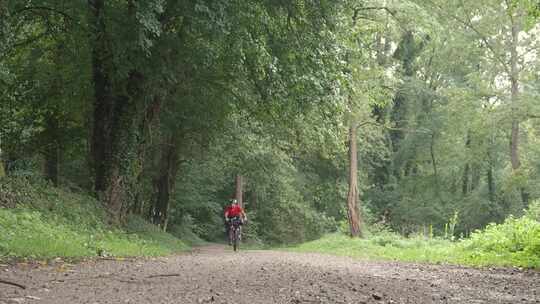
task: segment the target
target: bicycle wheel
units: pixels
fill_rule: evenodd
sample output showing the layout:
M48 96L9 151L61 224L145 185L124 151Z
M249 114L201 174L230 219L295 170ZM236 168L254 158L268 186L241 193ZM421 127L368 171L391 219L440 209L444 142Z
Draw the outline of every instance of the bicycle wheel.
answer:
M239 242L239 230L236 226L234 229L233 246L234 251L237 251Z

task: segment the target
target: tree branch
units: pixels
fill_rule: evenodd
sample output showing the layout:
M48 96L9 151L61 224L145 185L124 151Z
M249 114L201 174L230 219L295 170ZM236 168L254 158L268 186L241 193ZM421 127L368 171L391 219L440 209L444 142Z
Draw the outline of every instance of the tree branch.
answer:
M18 287L22 289L26 289L26 286L16 283L5 280L0 279L0 283L3 283L4 284Z
M358 7L353 10L353 18L352 16L353 21L353 25L357 25L356 24L357 19L359 19L359 14L360 11L373 10L383 10L387 12L387 13L391 15L395 18L395 16L396 12L387 7ZM363 16L363 18L361 16L360 18L365 19L367 19L367 18Z
M151 278L164 277L178 277L182 275L178 273L173 273L171 274L161 274L151 275L147 276L147 278Z
M27 11L43 10L52 12L63 16L64 17L73 21L77 21L75 19L68 14L64 12L57 9L48 7L40 6L31 6L29 7L25 7L14 12L13 11L13 15L15 15L23 13Z
M404 131L412 133L419 133L432 134L433 132L429 130L425 130L417 129L419 130L414 130L403 128L397 128L393 127L373 121L363 121L365 122L358 123L356 126L357 129L364 126L368 125L372 125L383 128L387 130L391 130L396 131L394 130Z
M45 31L45 32L39 34L33 37L27 39L23 41L17 42L14 43L13 46L15 48L23 47L38 41L50 34L49 31Z
M380 7L358 7L354 9L354 13L355 11L356 13L360 11L369 10L384 10L388 12L390 14L395 14L396 12L387 7L383 6L378 6Z

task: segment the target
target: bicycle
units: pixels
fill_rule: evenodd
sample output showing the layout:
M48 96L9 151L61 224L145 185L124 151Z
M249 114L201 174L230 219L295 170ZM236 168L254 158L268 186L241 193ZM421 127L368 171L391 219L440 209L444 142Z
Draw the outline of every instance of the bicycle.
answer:
M229 244L232 244L234 252L235 251L237 251L241 237L241 228L242 222L240 218L239 217L235 217L229 220L229 231L228 235L229 239Z

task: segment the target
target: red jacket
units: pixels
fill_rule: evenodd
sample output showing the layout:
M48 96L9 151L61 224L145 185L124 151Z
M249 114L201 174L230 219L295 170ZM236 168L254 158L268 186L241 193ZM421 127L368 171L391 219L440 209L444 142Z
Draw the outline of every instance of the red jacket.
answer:
M241 216L241 214L245 211L240 206L236 205L229 205L225 210L224 214L229 218L232 218L237 216Z

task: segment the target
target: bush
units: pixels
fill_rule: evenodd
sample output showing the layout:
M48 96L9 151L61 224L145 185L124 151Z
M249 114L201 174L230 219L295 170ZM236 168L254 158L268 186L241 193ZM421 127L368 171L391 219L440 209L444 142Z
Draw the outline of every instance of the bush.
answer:
M526 216L531 219L540 222L540 200L534 200L529 206L528 210L526 210Z
M524 216L520 218L509 217L503 224L490 224L484 230L474 232L468 240L464 240L461 244L470 253L467 258L474 263L478 263L482 264L486 261L495 259L503 261L507 261L507 264L530 267L540 267L540 222L528 216Z
M297 251L318 252L365 258L438 263L442 262L478 266L492 265L530 267L540 268L540 223L538 215L540 214L540 206L539 202L533 202L522 218L509 217L501 224L489 224L484 230L478 230L471 234L470 238L456 242L440 238L426 238L423 234L406 238L385 228L381 229L371 229L364 239L354 239L347 237L343 233L328 235L318 240L302 244L291 249Z
M391 232L387 231L389 232L383 232L372 235L369 239L369 241L373 244L381 246L394 245L398 244L400 240L402 237L395 233ZM402 246L398 246L396 247L400 247Z
M0 209L0 228L2 232L0 236L0 256L14 257L49 258L57 256L68 257L75 257L96 255L91 248L89 235L85 235L78 233L66 225L48 222L39 212L22 209Z
M92 197L84 194L79 194L53 187L42 181L31 181L25 178L0 179L0 249L0 258L42 258L65 257L85 257L103 254L119 256L150 256L163 255L184 250L188 248L183 242L169 234L163 232L153 225L138 217L133 216L129 218L125 229L110 227L106 224L106 215L99 202Z

